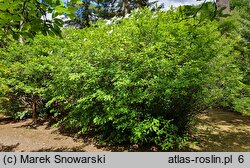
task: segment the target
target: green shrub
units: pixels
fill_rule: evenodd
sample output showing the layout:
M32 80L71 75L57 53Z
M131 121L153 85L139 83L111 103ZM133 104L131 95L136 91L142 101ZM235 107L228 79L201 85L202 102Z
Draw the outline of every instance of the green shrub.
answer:
M191 20L179 22L172 18L172 14L161 12L155 14L145 10L143 13L137 12L130 18L121 20L118 24L107 26L102 25L98 28L84 30L84 37L80 36L78 44L82 47L78 54L82 56L81 65L77 64L78 69L72 68L70 73L60 74L63 79L70 79L71 83L66 87L72 92L77 94L71 94L72 101L70 113L65 120L69 128L73 127L83 133L90 132L102 133L101 139L117 143L129 142L134 143L154 143L166 149L182 146L186 141L186 135L190 127L190 123L194 113L207 107L228 102L239 93L241 76L239 68L234 64L237 54L233 48L235 42L221 35L215 22L205 24L199 27L194 28Z
M28 111L24 111L22 112L18 112L14 113L12 117L16 120L22 120L27 118L31 116L31 113Z
M244 98L235 99L234 104L234 109L239 112L243 114L244 115L250 115L250 97L242 97Z
M39 36L25 45L14 44L6 50L1 50L4 65L11 70L5 78L11 91L18 96L15 100L26 98L24 102L32 103L30 97L35 97L41 113L51 113L58 117L63 117L60 123L70 129L82 134L89 133L96 133L99 139L113 143L155 144L165 150L182 147L187 143L189 130L192 125L192 118L198 112L212 105L227 103L240 94L242 76L240 70L235 63L238 54L234 49L235 40L222 36L218 29L217 22L207 21L197 27L193 26L194 19L178 21L178 13L171 11L154 13L147 9L142 11L136 11L128 18L114 21L110 26L100 22L94 27L81 30L69 29L64 30L64 39Z

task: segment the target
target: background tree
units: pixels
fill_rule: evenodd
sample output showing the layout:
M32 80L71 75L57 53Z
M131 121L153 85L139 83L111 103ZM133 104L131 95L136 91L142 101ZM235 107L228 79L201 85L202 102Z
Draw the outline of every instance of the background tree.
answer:
M231 10L232 10L231 14L232 16L226 20L225 19L226 24L223 24L223 28L227 28L229 26L227 25L232 25L232 21L234 21L234 25L233 28L234 34L240 35L241 38L238 43L235 47L240 53L240 57L237 60L238 63L244 75L243 82L244 86L241 92L242 92L242 96L237 99L233 102L234 110L239 111L240 111L245 114L249 114L250 112L250 1L246 0L231 0Z
M75 23L80 23L82 27L87 26L85 27L89 27L91 22L95 22L98 20L105 19L109 19L115 16L124 16L131 12L132 9L141 8L155 4L157 2L149 2L149 0L69 0L67 4L67 8L63 8L62 4L61 7L57 7L57 12L61 13L65 13L73 20L78 22Z
M54 7L60 4L58 0L44 0L42 4L39 0L0 0L0 39L0 46L3 47L11 40L13 39L22 41L27 38L32 38L39 33L46 35L61 35L60 27L62 26L62 22L60 19L56 19L54 14L52 19L50 21L46 16L47 13L53 13Z
M237 30L243 38L243 42L241 45L241 49L242 47L241 53L245 60L244 61L245 63L249 63L244 67L248 68L246 70L248 75L247 76L245 82L248 84L250 84L250 69L249 71L250 66L249 61L250 63L250 1L246 0L231 0L231 10L233 10L232 16L236 18L238 21L240 25L237 28L239 29Z

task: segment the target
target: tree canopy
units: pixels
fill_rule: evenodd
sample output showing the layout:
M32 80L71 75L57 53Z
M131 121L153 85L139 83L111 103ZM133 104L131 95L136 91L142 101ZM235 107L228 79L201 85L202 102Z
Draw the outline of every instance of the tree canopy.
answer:
M47 13L52 13L55 6L59 5L59 1L50 0L46 0L44 4L37 0L10 0L6 1L4 0L0 0L0 38L1 36L0 45L5 46L7 42L11 40L12 38L16 40L22 40L22 38L33 38L36 34L41 33L45 35L49 34L50 35L56 35L60 36L61 32L60 28L62 25L62 20L54 18L50 20L45 17Z

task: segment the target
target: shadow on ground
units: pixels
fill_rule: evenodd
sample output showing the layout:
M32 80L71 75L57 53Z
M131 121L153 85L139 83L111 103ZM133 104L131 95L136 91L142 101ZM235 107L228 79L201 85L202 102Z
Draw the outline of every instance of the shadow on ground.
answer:
M86 151L91 152L96 151L101 152L101 151L124 152L160 152L160 150L153 146L123 145L107 145L109 144L100 145L93 140L95 139L88 137L74 137L74 134L67 132L60 131L57 129L51 129L51 122L47 122L47 120L40 120L36 125L32 124L32 120L28 120L17 122L13 121L11 118L5 117L0 117L0 131L2 131L0 138L0 151L8 152L19 151L46 152L84 152ZM212 110L206 113L199 115L197 123L197 130L193 137L193 141L197 142L190 145L188 148L180 150L171 150L174 151L187 151L200 152L202 151L207 152L211 151L216 152L250 152L250 117L240 115L240 114L228 111L216 110ZM33 148L32 145L35 146L37 145L42 147L37 148ZM30 144L28 147L24 145L24 139L26 144ZM12 142L11 145L6 142ZM40 144L47 144L44 146Z
M6 145L0 144L0 152L15 152L15 149L21 144L19 143L18 143L14 145Z
M1 125L17 122L13 120L14 119L10 117L0 116L0 125Z
M213 110L206 114L200 115L198 122L199 123L197 131L193 139L199 143L195 145L191 145L190 151L203 151L210 152L208 151L229 152L245 152L250 151L250 116L243 116L239 114L234 112L217 110Z
M34 150L30 152L87 152L85 150L80 147L74 147L72 148L43 148L38 150Z

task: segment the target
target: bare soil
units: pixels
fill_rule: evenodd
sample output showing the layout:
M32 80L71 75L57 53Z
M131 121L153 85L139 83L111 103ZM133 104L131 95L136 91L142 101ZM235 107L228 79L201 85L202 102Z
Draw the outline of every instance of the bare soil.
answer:
M190 151L201 151L210 152L214 151L219 152L250 152L250 116L242 116L241 114L234 112L218 110L212 110L207 113L200 115L198 121L197 131L193 138L197 141L197 144L190 145Z
M9 151L22 152L31 152L56 151L79 151L83 152L88 151L95 152L106 151L103 149L98 149L94 144L88 143L83 143L81 139L77 139L66 135L60 134L58 130L49 126L49 123L45 122L36 126L31 126L32 120L28 119L24 121L16 122L12 121L10 118L2 117L0 115L0 151L5 151L5 152Z
M12 151L19 152L23 151L27 152L34 151L71 151L92 152L115 151L156 151L152 148L136 149L137 146L122 147L118 146L114 147L99 147L92 141L85 142L85 140L61 134L56 128L52 128L47 121L34 127L30 126L31 120L29 119L24 121L16 122L12 121L11 119L0 114L0 151ZM250 117L240 115L240 114L232 112L216 110L212 110L207 113L199 116L197 130L193 137L193 139L198 142L191 144L187 151L219 151L224 152L228 151L232 152L237 151L250 151Z

